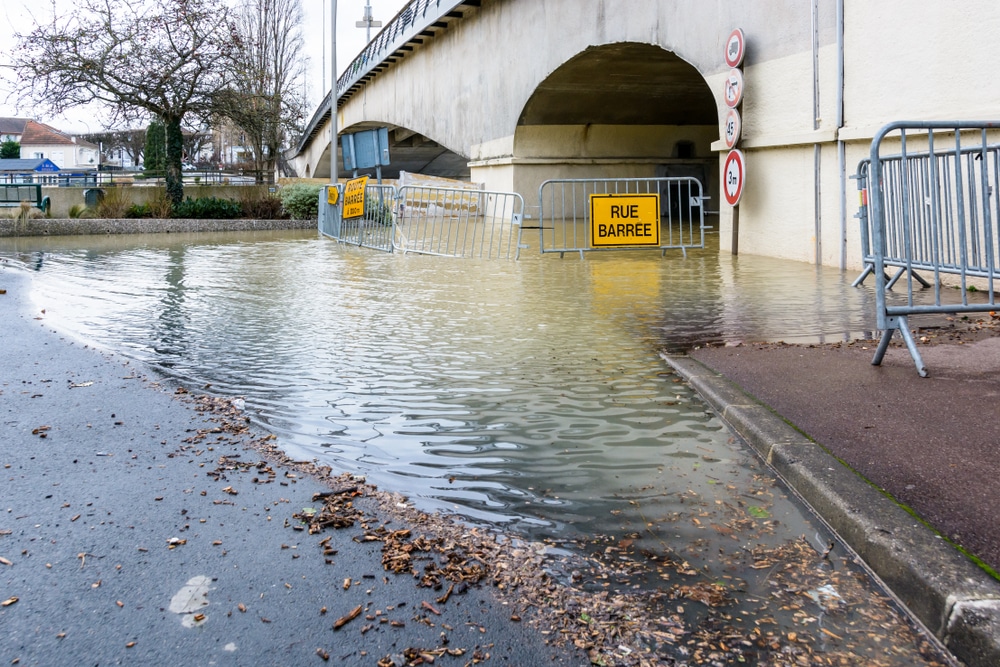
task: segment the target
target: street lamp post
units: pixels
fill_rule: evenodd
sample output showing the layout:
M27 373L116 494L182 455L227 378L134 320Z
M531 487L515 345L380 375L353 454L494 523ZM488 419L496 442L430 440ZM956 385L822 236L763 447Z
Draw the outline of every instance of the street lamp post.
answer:
M335 188L338 180L337 149L337 138L338 134L337 117L337 77L336 37L337 0L331 0L331 75L330 114L331 130L330 153L331 185Z

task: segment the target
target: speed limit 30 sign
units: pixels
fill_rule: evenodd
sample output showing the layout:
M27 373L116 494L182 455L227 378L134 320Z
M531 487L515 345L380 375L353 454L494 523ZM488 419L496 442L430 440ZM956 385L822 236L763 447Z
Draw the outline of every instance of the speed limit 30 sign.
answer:
M725 199L730 206L736 206L740 200L745 182L745 161L743 153L738 149L733 149L727 155L724 162L723 177L723 187Z

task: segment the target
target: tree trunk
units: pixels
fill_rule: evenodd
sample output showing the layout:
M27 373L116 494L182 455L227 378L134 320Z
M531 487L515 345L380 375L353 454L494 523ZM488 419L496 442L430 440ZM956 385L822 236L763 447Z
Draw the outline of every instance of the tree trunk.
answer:
M182 161L183 157L183 137L180 117L169 117L164 119L166 134L166 195L174 205L180 204L183 199Z

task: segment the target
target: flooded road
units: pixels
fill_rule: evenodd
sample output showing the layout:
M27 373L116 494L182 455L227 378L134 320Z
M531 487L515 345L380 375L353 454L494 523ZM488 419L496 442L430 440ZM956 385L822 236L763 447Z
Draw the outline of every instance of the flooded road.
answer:
M770 632L814 637L810 651L850 660L828 664L933 664L934 649L910 628L818 521L805 511L658 356L659 350L747 340L843 341L873 329L867 291L848 288L853 276L804 264L753 257L720 258L714 248L663 258L654 253L605 253L586 258L525 255L516 263L377 253L338 244L309 232L256 234L0 240L0 256L15 258L34 270L34 301L52 324L97 345L140 359L190 387L245 398L248 413L274 433L287 454L363 475L383 489L404 493L422 509L451 512L561 549L582 552L616 566L618 574L600 585L656 591L659 613L684 617L686 623L736 627L746 636ZM696 649L676 646L667 652L685 660Z

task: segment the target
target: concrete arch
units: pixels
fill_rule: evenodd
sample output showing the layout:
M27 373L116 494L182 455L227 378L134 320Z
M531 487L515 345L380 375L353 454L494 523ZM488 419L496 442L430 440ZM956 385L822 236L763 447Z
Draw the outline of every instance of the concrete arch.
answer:
M513 142L513 162L519 167L514 186L522 192L547 178L691 176L699 179L708 195L717 197L716 156L710 145L718 138L718 103L708 83L694 66L660 45L635 42L622 42L587 47L561 64L539 83L519 114Z

